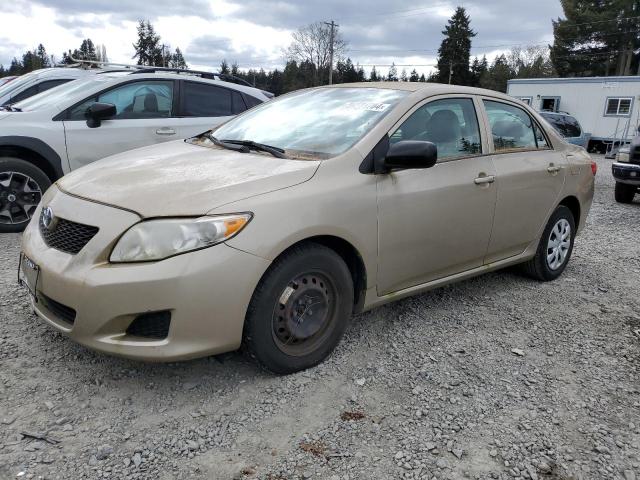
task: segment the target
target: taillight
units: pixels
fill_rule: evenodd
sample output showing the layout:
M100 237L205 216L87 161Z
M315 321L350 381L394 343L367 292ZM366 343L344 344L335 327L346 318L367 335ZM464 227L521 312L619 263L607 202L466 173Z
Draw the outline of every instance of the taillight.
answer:
M597 172L597 164L596 162L592 160L591 163L591 170L593 175L595 176Z

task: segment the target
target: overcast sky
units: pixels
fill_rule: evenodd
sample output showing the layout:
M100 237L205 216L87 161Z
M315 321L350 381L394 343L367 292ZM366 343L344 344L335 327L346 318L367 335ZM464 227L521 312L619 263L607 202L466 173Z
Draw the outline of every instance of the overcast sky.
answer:
M241 68L255 67L269 69L283 66L283 49L289 45L292 31L310 22L336 20L349 49L346 54L369 70L371 65L377 65L379 70L386 71L386 65L394 62L409 71L413 68L425 73L431 71L446 22L458 5L466 7L477 35L473 40L472 55L493 57L499 51L508 50L512 45L545 44L552 41L551 20L563 15L559 0L478 0L459 2L436 0L425 2L408 2L396 0L324 0L318 2L298 0L54 0L4 0L0 13L0 63L8 65L13 57L42 42L49 53L59 58L64 50L78 48L83 38L90 38L97 44L105 44L110 61L131 63L138 19L150 19L165 44L180 47L191 67L216 71L223 57L230 62L237 61Z

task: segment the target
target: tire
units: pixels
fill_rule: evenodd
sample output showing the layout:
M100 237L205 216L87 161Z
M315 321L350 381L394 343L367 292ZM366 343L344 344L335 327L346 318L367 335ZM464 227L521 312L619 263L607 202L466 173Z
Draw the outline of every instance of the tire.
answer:
M565 206L559 205L551 216L544 230L534 257L522 265L525 273L531 277L540 281L551 281L557 279L562 273L568 264L573 248L576 231L575 226L575 221L571 210ZM560 238L560 244L553 248L551 244L556 238ZM564 234L568 236L564 240L568 240L568 244L563 242ZM548 256L548 252L551 252L552 257Z
M19 232L24 230L46 190L50 187L51 181L43 171L30 163L20 159L11 157L0 157L0 233Z
M339 342L345 330L353 308L354 290L351 274L343 259L331 249L315 243L309 243L294 247L278 258L264 275L253 294L246 316L243 335L243 345L246 352L267 370L277 374L288 374L315 366L329 356Z
M636 185L630 185L617 182L616 181L614 194L616 202L626 204L632 203L637 189Z

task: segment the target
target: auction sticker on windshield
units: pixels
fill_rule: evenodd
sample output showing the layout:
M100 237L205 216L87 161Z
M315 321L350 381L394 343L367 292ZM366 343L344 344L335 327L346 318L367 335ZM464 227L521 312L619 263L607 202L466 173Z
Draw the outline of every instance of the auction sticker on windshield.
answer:
M390 104L386 103L357 102L347 102L343 105L342 109L346 110L355 111L365 111L382 112L389 108Z

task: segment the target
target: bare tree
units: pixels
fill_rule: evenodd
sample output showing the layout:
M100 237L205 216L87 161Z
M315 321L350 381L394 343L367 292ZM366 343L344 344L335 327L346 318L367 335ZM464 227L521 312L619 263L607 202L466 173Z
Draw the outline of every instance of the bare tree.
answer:
M550 77L556 74L551 61L549 47L537 45L529 45L523 49L519 47L513 47L507 57L507 63L517 77L524 78Z
M331 47L330 43L331 31L331 27L322 22L315 22L299 29L292 35L293 39L291 44L285 52L287 59L302 63L308 63L314 66L314 83L319 86L320 83L319 79L321 74L328 71L330 67L330 57ZM334 61L341 60L346 47L346 44L336 27L334 34L334 43L333 47Z

